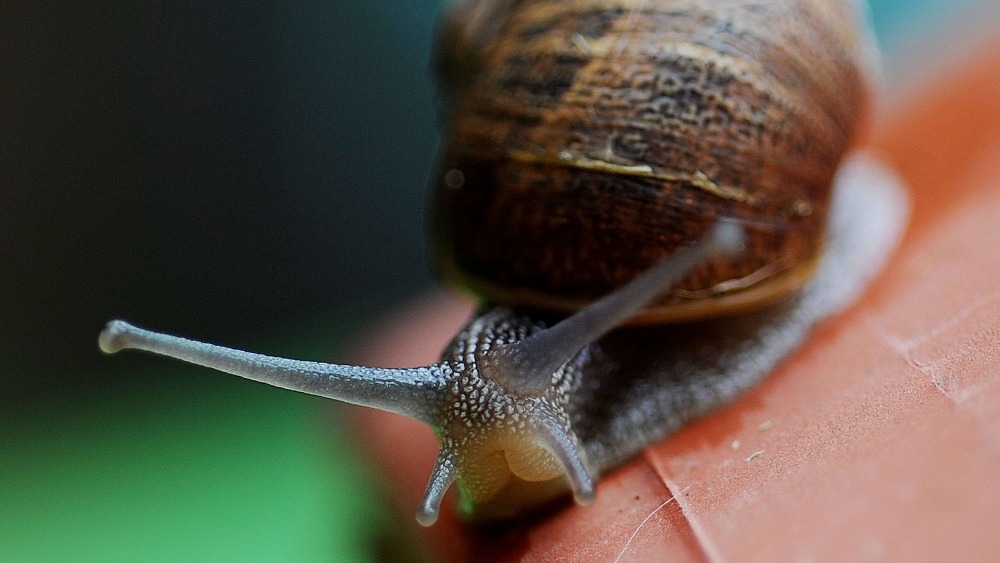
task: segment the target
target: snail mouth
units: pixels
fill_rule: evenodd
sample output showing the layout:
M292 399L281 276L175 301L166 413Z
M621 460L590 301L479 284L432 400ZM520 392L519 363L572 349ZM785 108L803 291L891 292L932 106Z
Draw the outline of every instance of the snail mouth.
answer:
M524 482L530 483L561 479L565 473L558 461L550 452L527 436L523 435L504 436L489 446L481 448L464 456L461 462L462 469L459 484L464 496L475 505L491 502L505 489L513 483ZM560 488L565 491L568 486L564 485Z
M560 477L563 473L562 467L551 453L534 442L524 441L514 446L504 450L507 465L514 475L526 481L542 481Z
M489 452L478 452L465 458L459 484L462 494L462 511L466 517L485 522L507 519L522 512L525 504L538 505L566 499L566 494L571 488L564 471L556 458L542 446L530 440L528 436L509 437L492 447Z
M559 478L542 481L526 481L513 476L499 492L492 499L476 504L468 503L463 500L462 509L463 517L478 523L487 524L506 521L525 514L525 506L531 506L535 510L544 511L546 507L564 506L572 500L567 495L568 488L565 481Z

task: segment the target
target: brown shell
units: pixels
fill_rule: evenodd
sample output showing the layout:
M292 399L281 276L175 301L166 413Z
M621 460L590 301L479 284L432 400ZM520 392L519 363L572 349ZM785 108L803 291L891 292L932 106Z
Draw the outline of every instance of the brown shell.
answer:
M673 320L713 314L766 301L798 288L809 276L821 249L833 175L865 108L866 41L856 1L794 0L771 2L667 0L496 0L467 3L454 10L444 29L440 63L447 126L440 174L433 188L432 225L438 265L446 279L466 285L490 300L569 311L610 291L683 246L699 239L718 217L736 218L748 229L749 251L739 258L710 262L664 293L653 315Z

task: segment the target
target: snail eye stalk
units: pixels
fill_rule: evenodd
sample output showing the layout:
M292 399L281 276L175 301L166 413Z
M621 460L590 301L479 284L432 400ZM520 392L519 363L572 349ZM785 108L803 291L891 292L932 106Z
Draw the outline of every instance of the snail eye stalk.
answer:
M211 368L230 374L282 388L400 414L431 424L438 419L441 402L450 368L445 364L406 369L374 368L287 359L243 351L141 329L118 319L108 323L100 334L99 345L108 354L127 349L141 350Z
M552 374L584 348L629 319L669 287L693 269L716 255L737 255L745 250L745 234L738 224L728 221L718 221L706 237L694 245L669 257L623 286L560 322L523 340L498 347L492 355L497 372L506 376L509 384L523 391L540 391L549 384Z

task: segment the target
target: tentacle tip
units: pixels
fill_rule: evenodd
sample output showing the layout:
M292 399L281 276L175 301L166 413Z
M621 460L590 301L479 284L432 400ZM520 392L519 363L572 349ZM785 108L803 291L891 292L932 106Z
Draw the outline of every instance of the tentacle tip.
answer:
M103 353L112 354L128 347L130 343L130 332L135 328L131 325L121 320L113 320L107 324L101 332L99 338L99 345Z
M594 484L591 480L585 483L578 483L574 485L573 492L574 501L578 504L584 506L592 504L594 502L596 495Z
M425 527L430 527L437 522L439 515L439 507L426 503L425 502L418 510L416 514L416 519L419 524Z
M733 255L738 254L744 251L746 247L746 235L744 229L737 222L728 220L720 220L713 229L711 236L714 243L722 253Z
M442 449L439 455L427 487L416 515L416 519L422 526L431 526L437 521L440 511L440 507L446 492L457 476L456 466L454 462L455 452L448 449Z

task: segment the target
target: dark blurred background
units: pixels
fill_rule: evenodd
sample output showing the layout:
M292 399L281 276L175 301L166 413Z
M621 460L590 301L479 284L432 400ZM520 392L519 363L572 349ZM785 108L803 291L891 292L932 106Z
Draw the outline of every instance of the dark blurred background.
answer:
M428 63L439 0L355 0L278 2L194 1L62 2L8 0L0 6L0 404L1 440L0 501L6 507L40 506L39 526L66 496L39 467L80 462L71 446L126 426L163 423L193 411L192 421L213 411L216 401L233 401L232 425L265 412L311 436L295 424L318 405L226 381L208 389L201 371L174 371L163 361L139 355L106 358L97 351L96 336L107 319L121 317L147 326L234 345L292 354L336 355L345 338L374 315L431 286L424 241L424 193L436 154L435 101ZM962 35L967 21L997 19L998 0L872 0L874 21L886 55L890 91L920 69L927 41ZM160 519L159 505L119 499L102 506L100 487L121 490L121 481L100 481L102 473L142 454L128 441L93 468L96 505L123 522ZM65 442L44 459L26 455L57 434ZM187 475L157 493L168 497L190 485ZM132 407L112 423L100 417L123 402ZM322 458L301 466L312 472L330 461ZM178 508L178 519L192 519L186 505ZM192 423L192 433L217 422ZM93 553L108 555L98 539ZM289 455L310 456L306 448Z
M0 9L2 41L0 216L0 337L4 377L29 383L86 368L123 369L95 353L94 336L106 320L120 316L153 326L202 335L248 334L304 317L359 314L383 307L431 284L424 258L423 194L434 155L436 135L433 96L427 61L438 0L306 2L15 2Z

